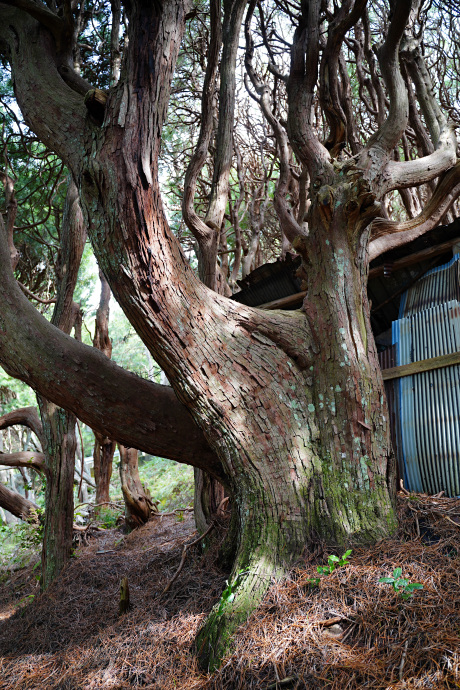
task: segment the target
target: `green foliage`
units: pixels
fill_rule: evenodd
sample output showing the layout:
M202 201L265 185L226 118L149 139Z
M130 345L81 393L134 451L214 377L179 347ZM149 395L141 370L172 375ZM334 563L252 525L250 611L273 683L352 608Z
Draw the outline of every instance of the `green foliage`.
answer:
M7 569L14 567L25 567L37 556L43 540L43 533L44 527L42 519L42 514L33 510L28 521L22 521L18 523L6 525L0 525L0 567Z
M139 464L139 473L142 483L148 487L154 501L158 501L158 509L161 511L171 511L180 508L186 507L192 504L194 487L193 480L193 468L173 461L162 458L154 457Z
M334 555L328 556L328 566L318 566L317 569L318 573L324 575L328 575L332 573L336 569L339 567L342 567L349 564L349 560L348 559L352 552L352 550L347 550L340 558Z
M17 526L18 540L19 546L25 549L36 547L41 545L43 540L44 524L42 512L31 509L29 517L27 521L21 521Z
M380 583L390 584L395 592L399 594L403 599L407 600L413 595L415 591L423 589L423 585L420 583L412 583L408 580L401 577L402 573L402 569L398 567L393 570L393 577L386 577L378 579Z
M18 408L32 406L36 406L36 397L34 391L24 383L7 375L0 365L0 401L1 415ZM2 388L6 390L2 392Z
M113 508L109 506L105 506L98 509L97 520L104 529L111 529L117 526L117 521L122 511Z
M329 575L337 569L337 568L345 566L349 564L349 557L353 550L348 550L340 557L332 554L328 556L328 566L317 566L317 572L321 575ZM310 584L314 586L318 586L321 578L313 578L309 580Z

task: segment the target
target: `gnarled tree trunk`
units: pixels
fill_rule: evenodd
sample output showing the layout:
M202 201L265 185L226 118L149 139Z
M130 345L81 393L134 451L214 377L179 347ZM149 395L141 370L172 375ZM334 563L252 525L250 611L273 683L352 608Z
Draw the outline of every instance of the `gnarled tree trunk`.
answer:
M127 448L119 443L120 459L120 465L119 467L122 491L125 504L125 514L127 526L131 529L138 527L147 522L150 517L153 505L150 495L146 491L140 480L138 468L138 450L131 448Z

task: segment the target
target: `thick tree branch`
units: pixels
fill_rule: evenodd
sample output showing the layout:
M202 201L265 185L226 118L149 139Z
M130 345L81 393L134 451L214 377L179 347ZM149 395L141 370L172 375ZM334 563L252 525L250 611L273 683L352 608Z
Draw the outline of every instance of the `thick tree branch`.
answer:
M51 31L57 43L60 44L69 31L69 27L64 20L39 1L29 0L1 0L1 4L11 6L24 11L31 17L36 20L42 25Z
M320 0L312 0L301 4L301 16L298 27L295 32L291 52L291 66L287 85L288 97L288 129L289 139L298 158L307 167L312 181L316 178L319 170L324 170L330 160L330 155L328 151L320 142L311 123L314 98L314 90L317 82L320 44Z
M345 0L335 14L329 25L327 42L321 58L319 95L326 117L330 129L328 138L325 144L332 157L336 157L345 144L350 125L346 114L344 110L339 85L339 58L343 42L346 34L350 29L360 18L368 0Z
M74 170L78 170L82 154L83 135L86 127L86 111L82 97L66 84L59 72L61 63L52 34L24 11L15 7L0 3L0 49L9 59L14 75L15 95L27 123L46 146L53 151Z
M43 437L43 429L41 421L37 412L36 408L31 406L32 407L20 408L12 411L0 417L0 430L16 425L22 425L28 427L36 435L42 445Z
M383 194L393 189L407 188L420 185L435 179L455 165L457 158L456 154L457 144L454 125L450 124L445 126L438 138L437 147L434 152L419 159L401 162L395 161L389 161L386 165L382 177L381 193Z
M0 453L0 466L4 466L22 468L31 468L41 473L46 473L45 458L44 454L39 452L25 452L9 453L10 454Z
M12 491L2 484L0 482L0 507L1 507L7 510L17 517L26 520L30 518L33 513L39 514L40 508L35 504L14 491Z
M406 87L401 72L399 64L399 49L401 40L411 12L412 4L411 0L395 0L391 20L386 39L378 51L378 57L381 71L388 93L390 102L389 113L379 130L372 136L367 145L367 150L370 156L377 157L380 161L384 155L388 155L397 144L406 127L408 118L408 99Z
M226 481L220 463L184 406L179 403L171 388L150 382L123 370L94 348L87 346L64 334L47 321L28 301L17 286L12 274L5 238L0 243L0 299L2 306L0 314L0 362L9 374L23 381L57 404L74 412L77 417L101 433L118 440L127 446L196 466L209 472L221 481Z
M432 196L422 211L417 217L404 222L397 222L380 218L375 220L372 225L371 243L369 249L369 259L372 260L389 250L403 245L422 235L436 226L455 200L460 196L460 162L459 162L443 175L439 181Z

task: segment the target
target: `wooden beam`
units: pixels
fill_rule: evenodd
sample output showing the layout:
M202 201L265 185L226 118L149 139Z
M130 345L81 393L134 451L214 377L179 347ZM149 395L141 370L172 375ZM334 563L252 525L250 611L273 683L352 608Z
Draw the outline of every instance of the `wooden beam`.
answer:
M460 352L457 351L453 353L423 360L404 365L381 370L384 381L399 378L454 365L460 364Z
M392 266L392 273L412 265L442 254L448 250L454 245L460 242L460 236L443 243L404 257L394 262ZM385 263L369 270L369 279L378 277L384 275L384 269Z
M256 308L269 310L286 308L295 304L302 301L306 294L306 291L302 291L277 300L259 305Z

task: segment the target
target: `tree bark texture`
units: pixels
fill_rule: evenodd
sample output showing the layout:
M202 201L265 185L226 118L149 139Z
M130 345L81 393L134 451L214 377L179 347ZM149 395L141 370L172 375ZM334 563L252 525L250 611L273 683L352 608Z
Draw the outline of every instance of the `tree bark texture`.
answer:
M37 134L67 162L79 182L83 208L95 254L117 300L218 456L220 471L214 474L228 486L238 527L235 559L230 580L235 597L216 606L198 636L197 649L203 668L215 668L228 646L230 635L264 596L272 577L281 577L308 545L320 539L341 548L353 543L367 544L386 536L395 529L394 496L394 469L383 386L370 326L366 293L368 226L377 213L373 171L333 163L326 148L317 141L310 123L312 79L302 77L305 41L299 29L293 54L294 78L288 86L292 104L288 125L299 159L307 166L311 182L311 204L308 217L309 237L300 237L295 246L303 258L307 294L302 310L294 312L264 312L231 302L204 286L190 268L163 212L158 179L158 155L170 84L188 6L179 0L163 3L130 2L128 9L129 42L123 79L109 93L101 125L86 117L75 92L65 101L45 35L34 26L32 45L26 21L15 23L15 42L10 39L17 98ZM28 36L29 52L48 55L43 78L36 74L32 99L30 60L25 66L21 45ZM72 118L60 130L35 104L41 95L51 97L49 113L62 121L71 106ZM310 26L319 22L311 11ZM384 140L392 140L387 126ZM314 45L309 59L316 60Z
M150 517L153 504L151 498L145 490L140 480L138 468L138 451L132 448L128 448L119 444L120 458L120 467L119 467L122 491L125 504L125 515L127 526L131 529L138 527L147 522Z
M117 442L95 431L95 444L93 453L94 463L94 475L96 486L96 497L95 501L96 505L109 502L110 498L109 491L112 472L113 458ZM101 287L100 302L96 313L95 328L95 334L93 340L93 346L103 353L106 357L111 358L112 350L112 344L109 334L109 318L110 288L106 280L100 270L99 275Z
M70 557L73 533L73 488L75 468L76 436L76 428L77 418L73 412L60 408L54 403L40 395L37 395L43 428L43 448L47 473L45 501L45 524L42 555L42 574L41 581L42 589L46 589L60 572ZM74 325L78 309L74 307L73 296L86 238L86 229L84 225L79 202L78 191L73 180L69 177L63 217L58 273L57 300L51 320L52 324L68 335Z
M0 482L0 507L7 510L15 516L23 520L29 520L34 513L38 515L41 509L35 504L22 496L18 493L12 491L2 484Z
M73 488L76 442L75 429L76 419L73 413L64 410L41 396L38 396L40 411L44 429L44 450L48 472L45 499L45 524L42 554L42 576L41 583L42 589L46 589L56 577L70 558L71 552L73 528Z

